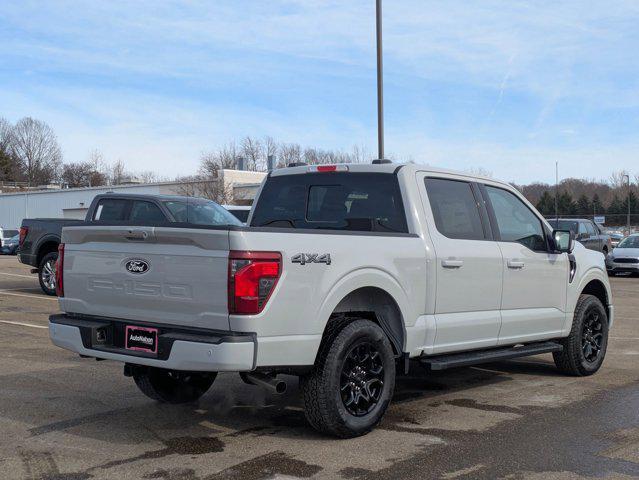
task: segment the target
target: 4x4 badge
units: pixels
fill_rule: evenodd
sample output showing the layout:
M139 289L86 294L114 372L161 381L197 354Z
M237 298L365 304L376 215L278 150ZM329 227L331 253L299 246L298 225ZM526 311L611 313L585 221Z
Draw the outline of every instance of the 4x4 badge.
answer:
M298 253L291 258L292 263L299 263L300 265L304 265L308 263L323 263L327 265L331 265L331 256L327 253L323 254L311 253Z

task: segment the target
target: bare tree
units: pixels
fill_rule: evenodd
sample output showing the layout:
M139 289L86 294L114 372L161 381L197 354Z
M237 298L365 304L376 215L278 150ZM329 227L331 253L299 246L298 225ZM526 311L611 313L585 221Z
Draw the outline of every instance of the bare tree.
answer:
M241 153L246 162L245 170L258 171L264 170L263 151L263 147L261 141L246 135L242 142Z
M118 159L111 167L109 172L110 182L113 185L117 185L121 184L124 180L127 174L126 173L124 164L122 160Z
M178 189L179 195L194 196L210 199L220 204L230 204L234 201L232 185L225 184L221 177L208 177L201 175L197 175L191 177L179 178L178 181L183 183Z
M302 159L301 148L299 144L281 144L278 149L279 151L278 160L277 164L279 168L284 167L291 163L299 163Z
M199 175L207 177L217 176L220 169L231 169L235 168L238 156L238 150L235 143L231 142L217 151L213 152L204 152L201 154L200 161Z
M629 172L625 170L618 170L620 171L615 171L611 174L610 179L610 183L612 187L616 189L616 188L623 187L627 185L627 181L626 176L629 176Z
M59 172L62 160L62 153L53 130L45 122L26 117L17 122L13 129L11 146L13 154L23 169L29 185L38 184L46 184L55 180Z
M152 171L142 171L134 173L134 176L139 179L144 183L154 183L158 182L162 180L161 178L156 172Z
M90 171L88 175L88 184L91 186L98 186L107 185L109 182L109 168L105 162L103 154L96 148L89 152L87 163L90 167Z
M92 165L86 161L81 163L70 163L64 164L62 168L61 179L64 184L71 188L80 187L86 187L91 186L91 174L93 170Z
M266 158L266 169L268 169L268 158L272 156L275 161L278 151L278 145L271 136L265 137L263 142L264 146L264 151Z
M351 157L350 161L353 163L370 163L372 158L371 153L364 147L359 147L355 145L352 149Z
M12 142L13 128L11 124L3 118L0 118L0 180L15 180L18 175L18 166L12 151Z

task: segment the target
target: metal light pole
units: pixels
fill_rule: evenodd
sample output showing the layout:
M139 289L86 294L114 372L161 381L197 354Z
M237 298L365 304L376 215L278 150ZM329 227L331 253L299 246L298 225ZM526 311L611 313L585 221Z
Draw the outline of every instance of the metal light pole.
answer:
M556 173L555 194L555 216L556 220L559 218L558 209L559 180L558 167L558 161L556 161ZM558 221L556 221L556 228L558 225Z
M382 38L382 0L376 0L376 29L377 51L377 97L378 129L378 159L384 159L384 129L383 106L383 61Z
M630 235L631 231L631 215L630 194L630 176L627 174L623 176L626 177L627 181L627 227L628 235Z

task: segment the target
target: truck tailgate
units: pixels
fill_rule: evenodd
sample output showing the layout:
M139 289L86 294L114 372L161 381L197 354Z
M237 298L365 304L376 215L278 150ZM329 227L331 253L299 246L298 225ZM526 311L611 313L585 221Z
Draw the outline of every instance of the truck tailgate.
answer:
M196 229L152 227L83 226L65 228L61 239L65 245L64 268L64 297L60 299L62 310L66 312L138 321L221 330L229 330L227 280L229 246L228 229Z

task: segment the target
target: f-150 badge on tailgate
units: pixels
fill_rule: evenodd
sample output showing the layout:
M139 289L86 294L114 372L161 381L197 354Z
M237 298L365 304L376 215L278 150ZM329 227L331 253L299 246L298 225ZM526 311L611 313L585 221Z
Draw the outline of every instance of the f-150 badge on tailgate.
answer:
M125 267L128 272L136 274L142 274L149 270L149 265L146 261L137 259L133 259L126 262Z
M291 258L292 263L298 263L302 265L309 263L323 263L327 265L331 265L331 259L330 254L304 253L300 253L295 255Z

